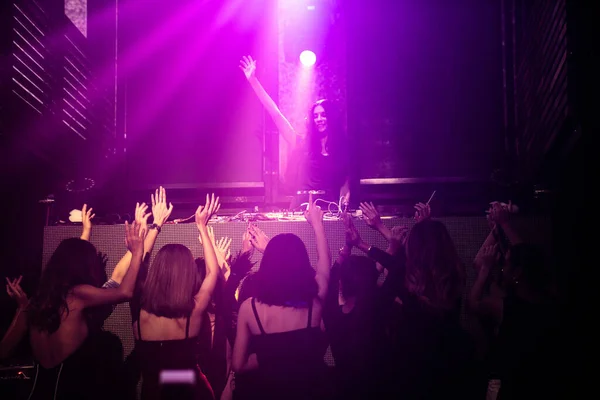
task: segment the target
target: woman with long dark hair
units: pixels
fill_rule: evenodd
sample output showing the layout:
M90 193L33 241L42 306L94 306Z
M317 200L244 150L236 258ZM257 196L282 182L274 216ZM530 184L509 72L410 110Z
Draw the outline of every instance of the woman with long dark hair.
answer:
M131 264L120 286L116 288L101 288L107 278L103 266L93 245L87 241L77 238L63 240L51 257L42 275L38 291L31 299L27 313L31 345L36 363L36 373L30 399L65 398L103 398L110 393L114 394L115 380L121 371L111 371L111 363L118 363L123 354L112 355L105 342L97 343L95 334L94 307L125 302L132 297L143 254L144 231L135 222L132 226L126 225L126 244L132 255Z
M352 244L366 253L390 272L385 282L391 277L401 283L395 293L401 301L400 320L395 323L387 359L389 367L385 372L387 381L386 390L391 398L422 399L455 398L470 398L471 375L473 348L468 337L460 325L461 298L465 280L463 265L444 223L427 218L417 219L406 240L403 253L397 258L363 242L353 224L349 224L347 233ZM386 296L390 302L396 296Z
M304 135L299 134L290 123L266 91L255 75L256 69L256 61L249 56L242 58L240 66L257 97L270 115L290 150L286 178L288 185L294 192L315 191L321 191L326 192L320 197L336 203L348 204L350 197L348 166L348 152L343 125L341 121L340 114L330 101L323 99L318 101L311 106L306 119L306 131Z
M252 389L245 393L234 391L234 398L287 399L323 399L326 368L323 359L326 348L326 340L321 324L323 304L328 288L331 259L322 220L323 212L313 203L311 194L309 208L305 216L315 231L318 258L316 270L311 266L306 247L300 238L292 234L281 234L270 239L265 249L259 269L254 278L254 296L244 301L240 307L238 318L236 339L232 359L233 370L238 374L250 371L253 376Z
M193 372L192 399L213 399L214 395L211 387L198 364L198 338L202 324L211 322L202 320L208 306L219 276L219 268L214 248L208 232L207 224L212 215L219 210L219 198L211 197L207 196L205 206L199 206L196 212L196 223L203 246L206 274L202 277L191 251L185 246L178 244L167 244L158 251L132 305L133 330L136 341L135 353L140 365L143 380L142 391L142 399L150 399L161 398L160 373L165 370L187 370Z

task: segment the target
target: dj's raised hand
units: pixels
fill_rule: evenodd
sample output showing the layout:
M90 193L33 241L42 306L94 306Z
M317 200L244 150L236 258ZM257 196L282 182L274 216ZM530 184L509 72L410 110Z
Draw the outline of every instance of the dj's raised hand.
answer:
M255 60L250 56L244 56L240 61L240 68L244 73L245 77L249 80L254 77L255 77L256 67L256 60Z

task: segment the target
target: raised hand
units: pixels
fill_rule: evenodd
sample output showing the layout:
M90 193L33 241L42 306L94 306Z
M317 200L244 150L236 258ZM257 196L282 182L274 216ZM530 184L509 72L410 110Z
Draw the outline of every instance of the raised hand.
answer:
M222 266L228 262L231 255L230 251L231 239L226 238L222 238L217 241L215 238L214 231L211 226L207 226L207 230L208 236L212 244L216 254L219 265ZM202 239L200 236L200 242L202 245Z
M397 251L400 247L404 246L408 237L409 232L409 228L404 226L394 226L391 230L392 234L391 241L390 239L389 247L393 252Z
M84 204L81 211L82 213L82 221L83 229L86 230L91 230L92 226L92 222L91 221L95 216L95 214L92 214L93 208L87 208L87 204Z
M154 195L151 194L152 213L153 217L153 222L160 227L167 221L170 216L173 209L172 203L167 203L169 204L168 208L167 205L166 190L162 186L156 190Z
M242 236L242 245L241 254L248 254L251 256L253 252L254 248L254 247L251 241L252 237L249 231L250 227L250 224L247 229L245 231Z
M254 225L249 225L247 232L250 237L250 242L253 247L260 252L264 253L266 247L269 241L269 238L261 229Z
M221 266L225 263L228 263L231 257L231 252L230 250L232 239L227 237L223 237L215 242L214 247Z
M427 203L423 203L419 202L413 207L416 209L414 218L416 222L420 222L431 217L431 209L429 204Z
M6 286L7 294L16 301L20 309L25 309L29 302L29 300L26 294L22 289L20 285L21 279L22 281L22 276L20 276L12 280L6 278L7 283Z
M249 80L255 76L256 68L256 60L255 60L250 56L244 56L240 61L240 68L244 73L245 77Z
M145 236L147 231L141 228L141 225L135 222L131 225L126 221L125 223L126 239L125 239L127 247L130 252L135 255L142 255L144 250L143 249L143 244Z
M362 202L359 206L360 210L362 211L363 217L368 226L374 229L379 229L382 224L380 216L375 206L371 203Z
M199 229L203 226L207 226L208 222L213 215L218 212L220 208L219 197L215 199L214 192L212 196L206 195L206 202L204 206L200 205L197 210L195 214L195 220L196 224Z
M350 246L354 246L358 247L362 241L362 239L357 229L354 224L350 218L347 218L348 222L346 226L346 230L345 234L346 244Z
M505 223L510 219L510 215L512 212L516 212L517 208L510 200L508 204L495 201L490 204L490 208L486 212L488 215L488 220L495 224L501 224Z
M153 214L151 213L146 213L148 206L146 203L136 203L135 216L135 222L140 225L141 229L145 229L143 230L147 231L147 224L148 218Z
M314 228L318 226L323 224L323 219L324 213L320 206L316 205L316 201L313 201L313 197L312 193L309 193L308 207L304 213L304 215L308 223Z

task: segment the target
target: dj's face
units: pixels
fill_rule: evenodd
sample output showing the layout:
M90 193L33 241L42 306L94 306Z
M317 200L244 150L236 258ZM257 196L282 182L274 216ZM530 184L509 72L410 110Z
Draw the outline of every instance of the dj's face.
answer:
M325 109L320 105L318 105L314 108L313 113L313 119L318 132L322 134L326 132L327 128L327 118L325 113Z

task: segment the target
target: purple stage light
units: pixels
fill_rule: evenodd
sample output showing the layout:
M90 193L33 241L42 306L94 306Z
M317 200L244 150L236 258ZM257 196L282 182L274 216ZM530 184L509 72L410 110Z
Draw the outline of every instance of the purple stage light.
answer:
M316 61L316 57L315 53L309 50L305 50L303 51L302 51L299 57L300 61L303 65L308 67L314 65Z

